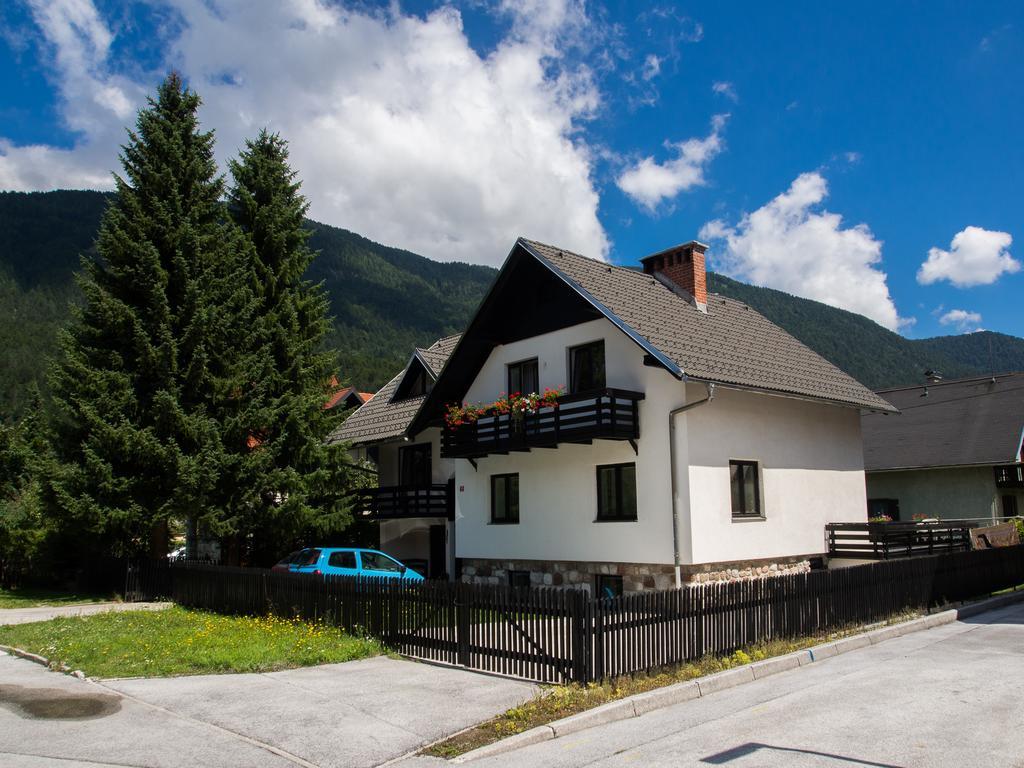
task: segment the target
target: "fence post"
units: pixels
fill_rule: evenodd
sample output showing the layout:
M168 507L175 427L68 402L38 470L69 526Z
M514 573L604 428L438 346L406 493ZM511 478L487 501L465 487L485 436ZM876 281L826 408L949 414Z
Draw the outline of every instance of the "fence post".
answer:
M572 656L572 677L574 681L583 684L589 682L589 676L588 651L590 643L590 624L588 620L589 594L581 590L574 590L570 605L572 618L570 623Z
M471 619L470 615L471 607L467 602L468 590L465 585L457 584L454 594L457 634L457 663L462 666L470 667L470 639Z

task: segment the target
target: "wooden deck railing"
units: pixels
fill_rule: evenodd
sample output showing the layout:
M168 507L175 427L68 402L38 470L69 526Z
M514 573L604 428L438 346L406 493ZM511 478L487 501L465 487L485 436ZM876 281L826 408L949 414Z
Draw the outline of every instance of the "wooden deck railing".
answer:
M882 560L920 556L969 550L971 546L970 531L973 525L967 522L951 521L941 521L936 523L898 522L832 523L826 524L826 536L829 556L839 558Z
M544 407L535 412L516 417L509 414L486 415L475 422L444 430L441 451L443 458L474 458L496 453L528 450L535 447L554 447L561 443L588 443L596 439L619 440L635 440L639 438L639 403L645 396L639 392L610 388L561 397L556 407Z
M357 498L356 507L357 512L368 513L367 516L377 520L425 517L453 517L453 505L449 488L446 484L433 484L429 485L410 485L388 486L366 489L360 492Z

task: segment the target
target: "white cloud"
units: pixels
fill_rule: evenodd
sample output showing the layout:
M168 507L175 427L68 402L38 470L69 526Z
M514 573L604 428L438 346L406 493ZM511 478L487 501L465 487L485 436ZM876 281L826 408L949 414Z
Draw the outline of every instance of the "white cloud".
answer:
M771 287L861 314L892 330L907 326L913 321L900 317L887 287L885 272L878 268L882 246L864 223L844 228L841 215L818 208L828 193L827 181L819 172L802 173L788 189L752 213L746 213L734 227L719 219L708 222L700 231L700 238L725 246L719 254L712 245L711 255L724 272L759 285Z
M716 115L712 121L711 131L706 138L693 138L680 142L666 142L665 147L675 152L675 157L662 163L648 156L633 164L620 174L616 180L617 186L633 200L650 211L654 211L661 202L674 198L680 193L705 184L704 172L707 164L721 152L724 142L720 134L729 115Z
M1012 236L1005 232L986 230L980 227L968 226L953 237L949 251L934 247L929 250L927 258L918 270L917 281L921 284L931 284L941 280L947 280L954 285L961 288L994 283L1003 273L1014 273L1020 270L1021 264L1010 255L1008 249L1012 243Z
M505 3L497 10L511 19L510 32L483 56L468 43L459 12L446 5L423 18L402 13L395 4L377 12L307 0L222 0L167 0L179 32L170 40L161 71L138 85L115 74L110 60L113 34L90 0L65 0L49 5L40 0L33 14L52 55L52 73L62 95L62 115L80 139L71 150L41 146L17 147L0 139L0 187L22 189L108 185L124 127L167 68L176 67L204 99L203 125L216 130L221 161L237 153L244 140L265 125L287 138L314 218L435 258L498 264L517 234L548 240L593 256L605 256L610 244L597 216L599 199L592 176L594 157L579 128L602 104L592 71L565 53L586 41L589 21L581 1Z
M656 77L661 72L661 58L654 54L648 54L645 59L641 72L642 80L649 81Z
M734 102L738 102L738 95L733 83L726 81L715 81L712 86L712 91L717 94L725 97Z
M946 312L939 317L939 323L943 325L954 325L961 333L969 333L981 330L979 326L982 321L982 317L980 313L959 309L953 309Z

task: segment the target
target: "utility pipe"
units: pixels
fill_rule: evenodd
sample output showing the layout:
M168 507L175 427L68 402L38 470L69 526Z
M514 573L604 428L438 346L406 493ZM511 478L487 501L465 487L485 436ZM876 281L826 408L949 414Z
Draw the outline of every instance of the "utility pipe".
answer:
M692 403L683 405L669 412L669 444L672 514L675 584L676 588L682 587L678 514L676 469L676 445L675 432L676 416L681 413L710 402L714 399L715 383L705 383L707 393L706 397Z

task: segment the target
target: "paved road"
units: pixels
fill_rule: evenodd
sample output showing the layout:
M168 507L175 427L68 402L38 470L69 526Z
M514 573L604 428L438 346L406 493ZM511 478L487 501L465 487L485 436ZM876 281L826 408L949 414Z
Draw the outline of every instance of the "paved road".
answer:
M1024 766L1024 611L1023 603L960 622L910 635L652 713L468 764L474 767L513 766L519 768L645 766L805 767L810 766L888 768L918 766ZM441 765L441 761L417 758L400 763L404 767Z
M213 675L158 679L112 680L97 684L54 673L28 661L0 654L0 767L53 768L75 766L146 766L150 768L267 768L375 766L497 714L536 695L536 686L460 670L386 658L380 658L265 674Z
M112 611L159 610L169 607L171 603L162 602L156 603L139 602L131 603L104 602L98 603L63 606L43 606L37 607L0 609L0 625L11 625L44 621L59 617L74 616L83 616Z

